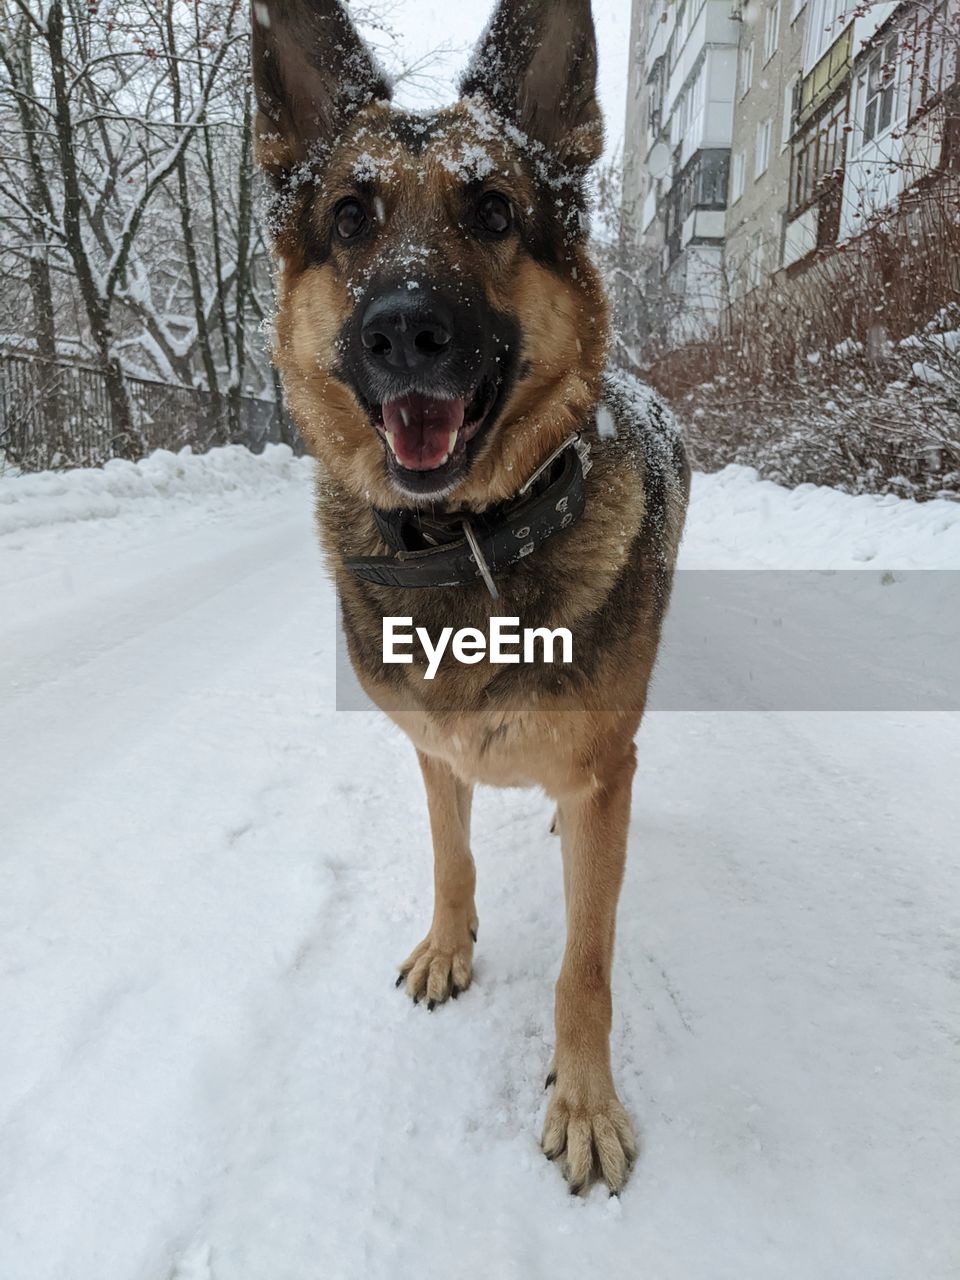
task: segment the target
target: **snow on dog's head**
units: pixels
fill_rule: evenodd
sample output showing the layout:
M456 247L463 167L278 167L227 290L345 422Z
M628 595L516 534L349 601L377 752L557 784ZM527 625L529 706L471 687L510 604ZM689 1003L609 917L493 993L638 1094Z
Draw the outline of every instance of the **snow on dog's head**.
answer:
M596 48L589 0L505 0L499 5L464 77L456 105L423 115L392 108L389 85L336 0L262 0L254 8L253 41L257 157L275 188L272 224L280 268L275 356L298 427L330 475L363 500L387 509L419 500L481 505L509 497L597 398L607 338L606 306L587 248L585 175L603 147L596 93Z

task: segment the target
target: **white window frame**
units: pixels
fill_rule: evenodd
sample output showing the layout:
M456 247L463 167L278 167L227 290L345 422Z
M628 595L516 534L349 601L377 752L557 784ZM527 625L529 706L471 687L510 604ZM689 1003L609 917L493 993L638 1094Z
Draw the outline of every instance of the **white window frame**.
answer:
M704 56L694 82L694 89L693 94L695 114L701 113L705 109L707 86L707 60Z
M767 64L777 52L779 46L781 13L781 0L773 0L773 4L768 4L765 10L763 37L763 66Z
M791 0L791 7L789 20L792 25L806 6L807 0Z
M883 140L896 126L900 115L900 83L902 66L900 33L895 30L889 34L871 54L857 78L856 87L856 137L858 155L870 144ZM886 123L882 122L884 111L888 112Z
M746 183L746 150L741 150L733 154L731 169L731 205L736 203L744 194Z
M788 80L785 87L782 107L783 113L781 137L781 151L785 150L789 144L792 134L793 114L796 92L802 77L798 72Z
M744 50L740 62L740 91L739 96L741 100L746 96L752 86L755 42L751 40Z
M807 18L803 64L805 72L809 72L840 37L853 20L857 5L856 0L813 0Z
M769 166L772 137L773 120L769 117L757 124L755 144L754 182L758 180L767 170Z

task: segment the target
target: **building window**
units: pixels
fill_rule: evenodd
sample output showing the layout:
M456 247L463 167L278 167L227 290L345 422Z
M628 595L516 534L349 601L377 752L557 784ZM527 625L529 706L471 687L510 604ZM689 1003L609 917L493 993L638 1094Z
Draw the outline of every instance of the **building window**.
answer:
M715 209L726 209L729 180L729 151L718 151L704 152L703 157L700 199L703 207Z
M696 153L676 180L669 195L666 213L666 233L668 261L672 264L683 249L683 227L689 216L697 209L720 211L726 208L731 154L725 149L710 149Z
M904 41L907 52L906 65L909 70L909 95L908 118L910 122L957 80L958 56L955 43L945 37L945 33L949 31L951 19L948 15L946 2L943 0L929 12L918 11L914 29L907 28Z
M772 58L778 48L781 7L780 0L774 0L773 4L769 5L766 9L763 38L763 59L764 65Z
M705 101L706 83L706 58L701 60L699 69L692 79L684 96L686 102L685 131L693 125L695 120L703 113Z
M857 100L857 121L861 146L881 136L889 130L894 120L897 88L898 52L898 35L892 34L873 54L858 79Z
M682 51L682 41L679 36L679 30L675 27L669 38L667 48L667 58L671 73L679 60L680 55Z
M798 73L787 83L784 90L781 150L787 147L794 131L794 125L798 104L798 99L801 77Z
M857 6L853 0L812 0L807 22L804 67L812 68L840 37L853 20Z
M746 152L742 150L734 154L732 162L731 193L731 204L740 199L744 194L746 173Z
M649 128L655 140L662 129L665 85L665 66L664 61L662 57L655 60L648 77Z
M754 180L758 179L766 170L769 164L772 127L772 120L768 118L757 125L755 153L755 161Z
M742 98L748 93L751 87L753 75L754 45L752 41L743 51L740 66L741 73L740 96Z
M845 103L840 103L822 119L811 126L795 140L789 206L791 213L799 212L820 196L831 182L838 185L842 178L845 155L845 132L846 114Z
M681 222L696 208L721 210L726 207L729 176L729 152L725 150L707 150L698 153L684 171L679 180L679 201Z

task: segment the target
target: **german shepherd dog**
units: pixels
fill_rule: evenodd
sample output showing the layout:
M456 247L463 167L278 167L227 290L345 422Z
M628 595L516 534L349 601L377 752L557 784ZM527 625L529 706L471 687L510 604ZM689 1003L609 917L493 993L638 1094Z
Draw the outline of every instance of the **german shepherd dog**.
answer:
M613 1084L609 1048L615 913L624 870L635 748L685 514L690 472L670 416L642 384L606 371L607 307L587 246L586 179L603 146L596 93L596 45L589 0L501 0L462 80L457 104L426 115L394 109L389 86L337 0L257 0L252 9L256 155L274 187L272 229L279 268L275 357L296 424L317 462L320 535L338 588L349 655L365 692L412 738L425 782L434 853L435 899L430 930L401 966L397 985L431 1009L469 987L478 925L469 816L474 785L541 787L557 804L568 935L555 995L556 1039L542 1147L578 1194L598 1178L618 1194L637 1154L632 1126ZM411 618L435 637L444 627L488 629L492 615L572 634L571 663L444 662L434 681L425 681L423 663L383 665L383 617Z

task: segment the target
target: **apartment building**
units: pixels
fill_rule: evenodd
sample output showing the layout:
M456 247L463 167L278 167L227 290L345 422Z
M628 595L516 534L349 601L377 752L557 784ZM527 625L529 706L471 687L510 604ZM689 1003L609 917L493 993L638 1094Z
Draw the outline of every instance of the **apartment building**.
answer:
M800 272L816 253L855 236L870 218L960 160L957 99L960 0L633 0L632 61L626 123L624 191L625 241L634 247L652 294L657 283L686 308L685 331L712 322L720 308L782 271Z
M788 206L792 157L791 141L806 27L808 0L742 0L736 11L741 26L727 213L725 218L724 273L729 296L734 299L760 284L781 266L785 223Z
M956 104L949 105L958 83L957 51L960 44L960 0L854 3L849 0L808 0L812 11L805 42L794 125L793 156L783 259L784 267L800 267L810 254L856 236L873 217L894 206L905 191L943 172L956 158Z
M783 267L792 267L816 251L836 243L839 233L848 129L849 97L853 55L853 0L808 0L807 26L800 62L800 76L792 128L790 185L781 259Z
M662 113L647 78L653 67L650 46L665 9L663 3L633 1L631 19L631 47L634 53L629 62L628 76L621 218L621 229L628 253L649 285L655 285L659 276L664 239L662 222L656 217L659 187L649 168L648 158L654 147L662 144Z
M682 303L675 322L691 333L715 318L723 302L722 257L737 69L738 25L732 16L731 0L634 0L632 14L632 46L635 52L631 67L625 144L624 219L627 240L636 248L638 265L648 285L648 295L660 297L667 308L672 298Z
M853 59L850 88L850 122L840 215L839 239L854 237L867 221L899 200L906 191L951 168L960 160L958 54L960 50L960 0L924 0L923 4L879 3L854 17L852 41Z

